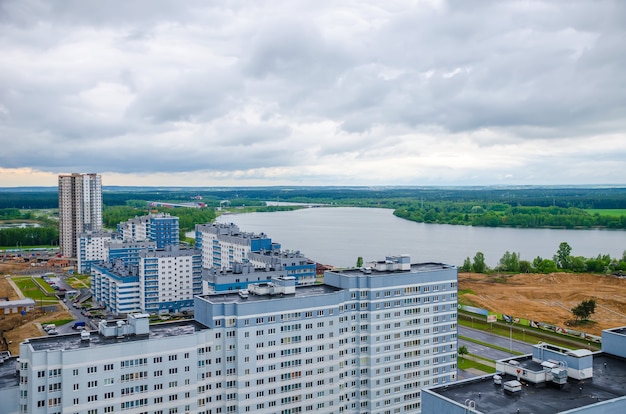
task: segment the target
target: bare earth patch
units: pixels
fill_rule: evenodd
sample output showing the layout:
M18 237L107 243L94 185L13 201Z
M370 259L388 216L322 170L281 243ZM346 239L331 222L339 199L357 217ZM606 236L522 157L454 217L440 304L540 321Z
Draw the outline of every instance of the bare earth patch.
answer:
M571 328L599 336L602 330L626 325L626 279L603 275L559 273L544 274L490 275L471 273L459 273L459 290L471 289L472 293L462 294L463 298L475 306L495 312L565 327L567 321L574 319L571 309L585 300L594 299L596 303L596 312L590 317L594 323L582 327L577 326Z
M39 309L24 316L19 314L5 315L0 315L0 330L8 343L8 349L12 355L19 355L19 344L28 338L41 336L46 334L40 328L40 324L47 321L61 319L71 319L72 317L69 312L64 309L59 305L57 307L58 311L44 313ZM0 297L7 297L11 300L16 300L20 298L8 281L4 273L10 273L11 271L23 269L25 266L20 266L0 264ZM0 343L0 350L6 350L3 343Z

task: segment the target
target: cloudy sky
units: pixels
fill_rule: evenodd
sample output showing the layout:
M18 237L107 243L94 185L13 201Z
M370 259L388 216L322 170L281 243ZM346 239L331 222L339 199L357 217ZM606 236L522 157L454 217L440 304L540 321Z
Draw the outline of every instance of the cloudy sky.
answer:
M1 0L0 11L0 186L56 185L56 174L74 172L101 172L104 185L169 185L180 186L263 185L401 185L626 184L626 1L522 1L266 0L244 1L97 1Z

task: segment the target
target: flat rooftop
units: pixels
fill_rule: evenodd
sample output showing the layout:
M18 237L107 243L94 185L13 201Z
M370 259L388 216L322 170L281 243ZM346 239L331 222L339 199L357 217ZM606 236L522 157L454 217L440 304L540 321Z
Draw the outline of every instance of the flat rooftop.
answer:
M622 335L626 335L626 327L618 327L620 328L610 329L608 330L609 332L618 334Z
M342 289L328 285L321 284L319 285L313 285L297 286L295 290L295 294L286 294L282 295L278 294L272 295L259 295L249 294L247 299L240 297L238 291L218 292L213 294L201 295L198 296L211 303L231 303L235 302L242 303L263 301L276 300L293 297L298 298L308 297L336 292L342 290Z
M126 342L143 341L173 336L188 335L209 328L194 320L187 320L183 321L169 322L150 325L148 335L131 335L120 337L105 337L101 335L96 331L90 331L90 341L81 341L81 333L75 333L63 335L31 338L26 341L32 347L34 351L59 350L67 350L83 348L104 346L114 344Z
M456 267L453 265L441 263L427 262L429 263L416 263L410 264L410 270L378 270L378 271L373 268L371 270L371 275L380 275L402 273L407 273L411 272L413 273L426 272L447 269L452 269ZM348 269L331 270L330 272L343 274L348 275L354 274L355 275L363 275L364 273L361 269L357 268L352 268Z
M17 357L13 357L6 360L2 363L0 363L0 389L2 389L13 386L17 387L19 384L19 375L15 374L18 367L17 363L18 359Z
M582 381L570 380L560 390L556 385L548 384L536 386L522 382L524 386L520 394L512 395L504 392L502 386L495 385L491 375L464 381L446 386L431 388L430 391L451 400L463 406L467 400L473 400L476 405L474 412L487 414L506 413L516 413L519 408L521 413L550 414L558 413L595 404L609 400L626 396L626 360L602 353L593 355L593 378ZM500 374L502 378L502 383L516 378L512 376Z

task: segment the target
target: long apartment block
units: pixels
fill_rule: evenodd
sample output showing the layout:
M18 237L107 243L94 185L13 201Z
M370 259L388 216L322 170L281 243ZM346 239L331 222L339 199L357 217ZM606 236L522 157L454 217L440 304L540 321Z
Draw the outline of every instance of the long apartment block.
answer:
M19 405L14 412L31 413L79 413L92 414L114 412L163 414L182 413L292 413L311 412L334 413L420 413L422 387L445 384L456 380L457 328L457 268L442 264L410 264L408 256L400 256L376 263L366 268L326 272L324 285L296 286L294 276L277 277L270 282L249 285L247 293L232 291L194 297L195 320L148 325L148 314L130 315L126 321L101 321L98 332L29 339L21 345L19 363Z

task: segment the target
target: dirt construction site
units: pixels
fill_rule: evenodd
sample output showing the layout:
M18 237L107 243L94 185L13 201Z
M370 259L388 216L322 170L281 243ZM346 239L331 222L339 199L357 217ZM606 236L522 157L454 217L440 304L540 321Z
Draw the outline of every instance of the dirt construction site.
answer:
M591 323L573 328L590 334L599 335L603 329L626 325L626 279L607 275L562 273L542 274L490 275L459 272L459 300L463 303L520 318L566 327L574 319L571 309L585 300L593 299L597 302L595 312L591 317ZM45 335L40 326L41 322L70 318L72 317L60 304L55 312L44 313L39 309L26 315L0 315L0 330L6 342L0 344L0 350L8 349L13 354L19 354L19 343L27 338ZM5 276L21 268L0 262L0 298L19 299L20 295Z
M5 350L9 350L12 355L19 355L19 344L27 338L45 335L44 331L40 327L42 323L47 321L71 318L70 313L59 304L55 312L44 312L38 308L24 316L19 314L5 315L0 315L0 331L4 340L0 344L0 351ZM5 275L17 270L23 269L24 267L0 263L0 298L7 298L10 300L16 300L21 298L20 294L15 290Z
M594 335L600 335L603 329L626 325L626 279L614 276L591 274L562 273L542 274L490 275L471 273L459 273L459 301L468 304L494 312L564 327L569 325L573 328ZM588 299L596 300L595 313L591 315L591 322L581 326L571 326L574 319L571 309Z

